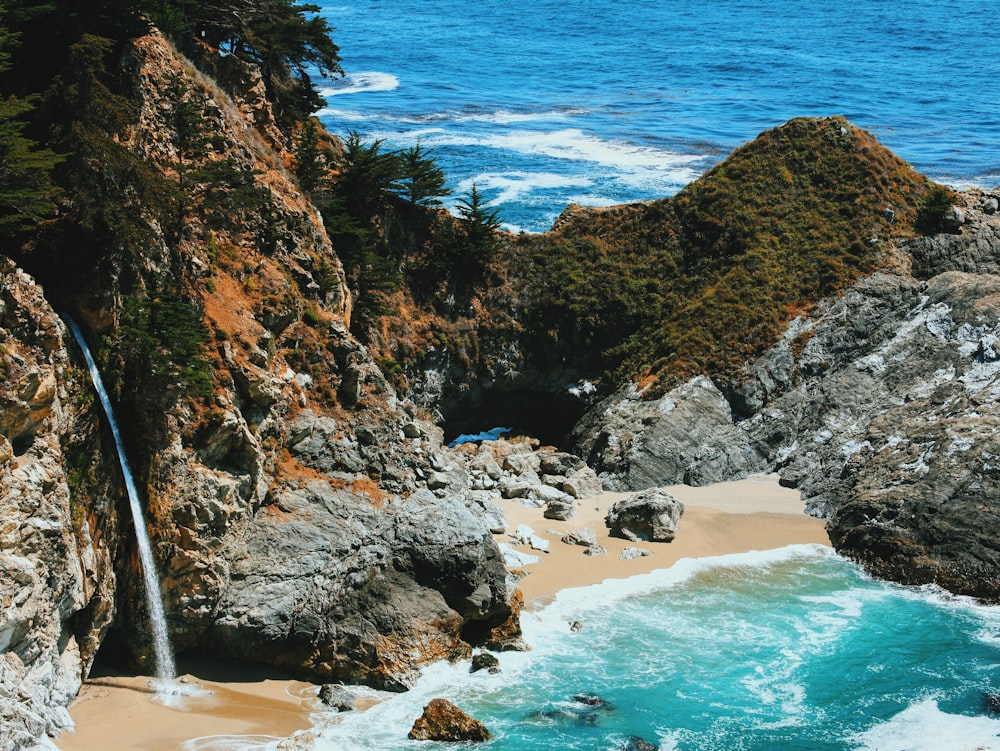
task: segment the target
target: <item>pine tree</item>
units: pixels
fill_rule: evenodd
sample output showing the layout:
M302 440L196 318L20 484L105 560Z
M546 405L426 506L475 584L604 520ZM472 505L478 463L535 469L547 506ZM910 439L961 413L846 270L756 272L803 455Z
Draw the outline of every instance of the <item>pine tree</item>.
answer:
M308 118L303 125L296 147L295 158L296 163L295 170L299 185L305 192L313 192L320 184L325 172L325 165L321 157L318 139L318 129L314 118Z
M25 117L34 111L34 103L30 99L8 96L0 99L0 235L10 236L31 228L40 220L53 214L58 193L51 179L52 170L62 159L53 152L43 148L25 135L26 122ZM0 73L10 70L10 53L17 43L17 35L6 26L6 6L0 2Z
M444 173L427 150L418 144L400 153L401 178L400 183L400 194L413 205L436 206L441 204L441 199L449 194Z
M484 265L491 261L499 245L497 231L501 225L498 210L487 208L488 200L483 198L474 182L468 193L457 202L457 209L464 236L463 253L476 265Z

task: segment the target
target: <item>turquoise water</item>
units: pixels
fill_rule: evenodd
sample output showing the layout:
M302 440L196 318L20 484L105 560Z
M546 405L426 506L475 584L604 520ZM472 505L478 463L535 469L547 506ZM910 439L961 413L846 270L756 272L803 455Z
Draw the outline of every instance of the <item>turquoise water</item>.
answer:
M489 728L495 739L477 748L529 751L617 749L633 735L668 751L991 751L1000 748L1000 720L982 713L982 692L1000 690L1000 610L925 589L913 590L870 580L851 564L819 546L794 546L776 551L681 562L671 569L585 589L564 591L553 605L523 620L532 652L500 654L502 674L468 673L468 664L433 666L410 694L393 696L365 714L318 717L322 737L315 749L412 749L422 747L404 738L426 701L438 695L450 699ZM572 699L579 694L597 695L609 706L597 709ZM582 621L584 629L573 633L568 623Z
M493 201L510 228L532 231L546 230L568 202L605 205L671 195L735 147L795 116L845 115L931 177L953 185L1000 185L1000 63L997 27L988 4L871 0L810 3L799 0L533 0L527 3L508 0L357 0L322 5L340 47L347 78L326 86L328 106L320 116L335 133L353 129L398 148L420 141L433 148L458 194L475 184Z

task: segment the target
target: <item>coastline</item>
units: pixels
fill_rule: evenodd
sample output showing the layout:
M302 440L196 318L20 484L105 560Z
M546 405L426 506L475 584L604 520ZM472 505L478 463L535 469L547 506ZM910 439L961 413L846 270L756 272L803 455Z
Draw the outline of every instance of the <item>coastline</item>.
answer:
M603 518L612 502L633 494L607 492L580 502L577 514L569 521L545 520L542 508L529 507L516 500L500 501L511 532L520 524L528 524L537 535L550 541L548 554L517 545L515 550L540 558L539 563L523 566L525 576L518 583L528 610L539 609L549 603L560 590L596 584L608 579L622 579L670 567L683 558L696 558L773 549L793 544L831 545L823 521L805 514L805 506L797 490L780 487L775 475L755 475L743 480L719 483L705 487L670 486L666 489L686 506L673 541L669 543L633 542L609 536ZM608 552L597 556L586 556L583 547L560 542L564 533L589 527ZM647 550L652 554L631 560L621 560L621 553L627 546ZM499 543L514 543L506 532L495 537Z
M514 544L506 532L495 537L499 543L511 543L517 551L536 556L540 561L523 566L524 577L518 582L528 610L538 610L550 603L561 590L599 583L607 579L622 579L670 567L682 558L697 558L812 543L830 545L822 520L807 516L797 491L779 487L775 475L762 475L705 487L673 486L667 489L686 505L675 540L670 543L636 543L608 537L603 518L610 504L630 493L606 493L580 502L577 514L571 521L544 520L542 508L526 506L518 500L499 501L510 532L525 523L550 543L548 554ZM202 690L170 705L152 694L149 677L105 675L89 678L69 710L77 731L65 731L53 741L60 751L94 751L105 748L112 737L116 748L150 751L207 751L276 741L312 727L310 714L323 710L315 685L290 679L274 670L199 658L179 661L182 685L196 686ZM584 555L584 547L561 543L562 534L585 527L591 528L608 552L594 557ZM627 561L619 558L625 546L649 550L652 554Z

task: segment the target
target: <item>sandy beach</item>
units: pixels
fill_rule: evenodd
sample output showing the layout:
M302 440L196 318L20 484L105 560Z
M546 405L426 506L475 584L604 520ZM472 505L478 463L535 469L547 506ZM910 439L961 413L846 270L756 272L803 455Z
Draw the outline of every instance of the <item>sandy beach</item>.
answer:
M598 583L608 578L624 578L668 567L680 559L773 549L799 543L830 544L822 521L805 515L803 503L796 491L780 487L775 476L761 476L699 488L678 485L668 489L686 505L675 540L670 543L634 543L609 537L603 519L611 503L627 494L606 493L582 502L575 517L567 522L543 518L543 509L527 506L517 500L499 501L511 532L523 523L550 542L548 554L517 545L514 549L538 557L540 561L522 567L526 574L519 584L529 609L542 607L561 589ZM181 661L182 686L195 686L200 690L170 705L154 695L148 677L102 675L89 679L70 709L77 731L62 733L54 742L63 751L102 751L110 746L118 750L169 751L213 751L231 747L234 737L272 741L310 727L309 714L320 707L314 685L289 679L265 668L243 667L209 660ZM593 557L584 555L583 547L560 542L565 533L587 527L609 552ZM625 546L650 550L650 555L626 561L620 557ZM513 543L507 533L496 535L498 542Z
M830 545L824 523L804 513L804 504L797 491L779 486L776 475L757 475L740 481L726 482L704 487L674 486L667 489L686 506L675 539L669 543L636 543L608 536L604 518L610 505L631 493L607 493L582 501L576 514L570 521L556 521L543 518L543 509L530 507L516 500L500 501L510 532L525 523L550 543L548 553L532 550L526 546L516 546L516 550L537 556L540 562L522 567L527 574L518 584L530 609L544 606L558 590L598 583L606 579L623 578L669 567L682 558L694 558L774 549L793 544L815 543ZM608 553L592 557L585 555L583 547L560 542L564 534L582 528L591 528ZM628 546L650 551L651 555L631 560L621 560L621 553ZM512 543L508 533L495 536L498 542Z

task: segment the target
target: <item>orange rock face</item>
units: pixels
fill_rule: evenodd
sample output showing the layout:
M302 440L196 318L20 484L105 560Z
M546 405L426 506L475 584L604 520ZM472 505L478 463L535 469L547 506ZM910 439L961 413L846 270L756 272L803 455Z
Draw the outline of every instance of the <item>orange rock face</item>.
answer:
M423 715L416 720L407 737L412 740L460 741L471 741L478 742L490 740L492 736L482 723L467 715L453 703L441 698L432 700L424 709Z

